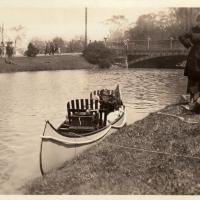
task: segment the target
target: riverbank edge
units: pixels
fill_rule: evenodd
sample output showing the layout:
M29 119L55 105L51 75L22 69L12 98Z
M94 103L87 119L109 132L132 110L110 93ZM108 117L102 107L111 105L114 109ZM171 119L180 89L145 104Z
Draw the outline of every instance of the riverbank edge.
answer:
M182 194L200 194L200 158L196 159L200 153L200 123L192 124L182 120L178 117L173 116L191 116L200 121L199 115L194 115L190 113L186 113L184 109L178 105L170 105L159 111L150 114L143 119L136 122L117 131L100 143L84 152L79 156L70 161L66 162L64 166L60 169L52 172L43 177L32 180L22 188L23 194L65 194L69 195L86 194L113 194L118 195L122 194L127 195L127 194L142 195L147 194L151 195L156 194ZM167 115L158 114L159 112L171 114Z
M49 55L45 56L29 57L13 57L12 62L14 63L10 64L5 63L5 58L0 58L0 73L24 72L37 71L67 70L80 69L90 69L97 68L97 66L92 64L88 63L81 54L68 54L64 55L53 55L49 56Z
M91 64L85 60L82 54L80 53L69 53L71 54L44 56L46 55L42 55L35 57L27 57L23 56L19 57L13 57L12 62L14 63L9 64L5 62L5 58L0 58L0 74L3 73L27 72L48 71L66 70L87 69L99 69L98 65ZM121 60L116 60L109 69L128 69L128 65L127 61L123 59ZM136 66L134 67L130 67L129 69L137 69L141 68L156 69L182 69L184 68L173 66L175 67L146 67Z

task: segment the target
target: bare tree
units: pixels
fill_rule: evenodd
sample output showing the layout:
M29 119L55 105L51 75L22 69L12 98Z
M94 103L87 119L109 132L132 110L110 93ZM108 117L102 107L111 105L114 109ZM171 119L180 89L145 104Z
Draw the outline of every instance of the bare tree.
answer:
M45 41L39 38L33 38L31 41L31 42L39 51L39 53L44 53L46 45Z
M13 36L14 42L14 46L16 52L17 44L17 43L22 41L25 37L25 27L21 25L19 25L17 26L11 27L10 29L11 33Z

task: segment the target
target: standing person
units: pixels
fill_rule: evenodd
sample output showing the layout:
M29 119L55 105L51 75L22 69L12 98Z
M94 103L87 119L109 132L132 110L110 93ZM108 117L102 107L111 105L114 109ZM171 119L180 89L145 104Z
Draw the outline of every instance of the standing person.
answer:
M52 41L50 44L50 51L49 56L50 54L54 55L55 51L54 43Z
M57 53L58 53L58 46L56 42L54 45L54 52Z
M0 54L2 58L4 55L4 42L2 40L1 45L0 52L1 50Z
M45 51L45 57L46 55L46 54L50 54L50 47L49 42L46 42Z
M3 55L3 46L1 44L0 49L0 56L2 59Z
M198 15L196 19L196 26L192 27L190 31L189 32L184 34L179 37L180 42L188 49L189 49L189 53L187 59L184 75L188 77L187 93L191 94L190 95L190 99L189 108L190 110L194 110L195 105L198 101L199 103L200 91L200 15Z
M6 55L5 62L9 64L13 63L12 60L12 58L14 51L12 44L12 42L7 42L6 51Z

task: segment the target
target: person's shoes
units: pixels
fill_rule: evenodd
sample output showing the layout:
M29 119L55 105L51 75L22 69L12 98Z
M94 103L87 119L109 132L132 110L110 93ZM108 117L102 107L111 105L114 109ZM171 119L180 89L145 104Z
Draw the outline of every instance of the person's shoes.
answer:
M181 95L181 102L184 103L189 103L190 101L190 95L188 94L184 94L186 95Z
M194 103L190 103L186 105L182 105L180 106L187 110L192 111L193 111L193 110L195 106L195 104Z
M189 105L189 110L192 111L193 111L195 107L195 103L189 103L188 107Z

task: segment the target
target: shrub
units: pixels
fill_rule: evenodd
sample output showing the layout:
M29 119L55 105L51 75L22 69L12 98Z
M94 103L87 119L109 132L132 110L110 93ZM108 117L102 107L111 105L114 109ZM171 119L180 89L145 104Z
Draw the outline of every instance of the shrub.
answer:
M34 46L36 45L32 45L34 44L30 42L28 45L28 48L26 52L25 53L26 56L30 57L34 57L39 53L39 49Z
M102 68L109 68L113 62L114 60L114 56L111 50L105 46L103 42L93 42L92 44L91 42L83 52L83 55L88 62L92 64L97 64Z
M108 59L100 59L99 62L99 64L98 64L100 68L109 68L111 64Z

